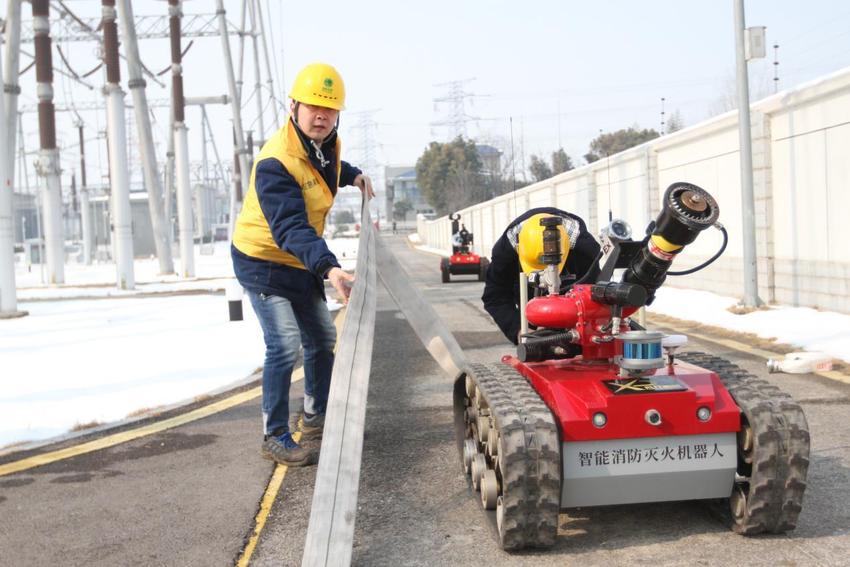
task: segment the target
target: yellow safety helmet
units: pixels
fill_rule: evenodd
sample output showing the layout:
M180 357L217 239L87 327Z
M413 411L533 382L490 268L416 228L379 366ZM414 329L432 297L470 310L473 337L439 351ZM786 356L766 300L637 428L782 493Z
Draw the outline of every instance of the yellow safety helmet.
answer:
M544 250L543 232L545 227L540 224L539 220L556 215L539 213L530 217L523 222L518 238L517 251L522 270L527 274L545 269L547 265L541 261ZM570 242L565 228L562 224L557 227L561 237L560 247L562 252L561 260L558 267L559 274L565 265L570 249Z
M341 75L333 66L323 63L312 63L303 68L296 77L290 93L290 98L301 103L330 108L340 111L344 109L345 97L345 87Z

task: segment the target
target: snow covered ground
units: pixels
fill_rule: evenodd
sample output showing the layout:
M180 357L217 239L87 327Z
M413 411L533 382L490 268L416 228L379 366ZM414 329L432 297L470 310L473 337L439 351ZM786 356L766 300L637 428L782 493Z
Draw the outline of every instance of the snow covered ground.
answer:
M66 268L66 285L50 287L42 286L36 267L30 273L21 265L16 275L19 309L30 311L28 317L0 321L0 453L4 445L45 439L66 433L75 425L120 420L137 411L179 403L241 381L262 365L264 349L260 330L247 300L243 302L244 322L229 322L226 297L212 294L132 297L144 293L191 290L222 290L233 279L227 242L217 244L213 255L196 255L197 279L186 281L173 276L158 276L156 260L136 261L137 290L117 291L114 287L115 268L112 263L86 267L70 264ZM651 311L753 334L824 352L850 362L850 316L804 308L776 307L739 316L726 310L738 300L705 292L666 287L659 290ZM346 270L355 268L357 239L338 239L329 242ZM332 301L330 309L340 307Z
M201 294L160 297L132 297L143 293L194 290L222 290L233 280L228 243L218 243L212 256L196 254L196 279L186 281L174 276L157 276L157 260L136 260L136 290L122 291L114 288L115 264L100 264L87 267L70 263L66 267L66 285L43 287L36 265L30 273L21 265L16 273L18 308L29 312L28 317L0 320L0 447L14 443L39 440L64 434L77 424L104 423L123 419L132 413L185 401L245 379L263 364L263 337L247 298L243 302L244 322L229 322L227 301L224 295ZM356 261L357 239L340 239L329 242L344 268L353 268ZM331 300L330 309L339 309L339 304Z
M133 412L146 408L154 408L186 400L247 377L264 362L262 334L247 301L244 309L245 321L229 323L227 302L223 295L191 295L185 296L126 299L22 302L20 308L29 311L30 316L11 320L0 320L0 358L2 362L0 401L0 446L19 441L43 439L62 434L78 424L121 420Z
M799 346L801 350L818 351L850 363L850 315L817 310L803 307L775 306L741 315L734 314L727 309L739 303L739 298L724 297L710 292L664 287L659 289L650 310L657 313L736 331L752 333L764 338L774 338L780 342Z
M196 246L195 263L196 278L187 281L174 274L165 276L158 274L159 264L155 258L134 261L135 290L120 290L115 287L116 268L113 262L98 263L88 266L78 263L68 263L65 267L65 283L58 286L46 286L43 282L43 276L40 265L35 265L29 270L22 263L16 264L16 276L17 298L19 302L36 299L51 299L87 297L123 297L153 292L199 290L222 290L233 277L228 242L216 242L213 254L200 254L200 247ZM327 241L332 250L337 256L343 269L353 270L356 262L357 238L341 238ZM175 269L179 268L179 258L175 258Z
M411 233L407 237L411 244L417 249L421 251L436 255L447 257L451 256L451 253L448 251L443 249L432 247L422 244L422 241L420 237L417 233Z

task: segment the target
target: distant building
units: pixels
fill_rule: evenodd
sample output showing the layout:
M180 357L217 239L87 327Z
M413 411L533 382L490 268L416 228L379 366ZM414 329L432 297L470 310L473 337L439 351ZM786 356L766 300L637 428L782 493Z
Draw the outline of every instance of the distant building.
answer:
M32 194L13 192L13 203L14 241L18 243L38 236L39 230L36 197Z
M482 165L482 169L481 173L489 175L500 175L501 171L501 160L500 160L502 152L497 148L493 146L485 144L476 144L476 150L481 161Z
M211 186L196 183L192 188L193 198L192 207L194 240L201 243L213 241L218 227L226 226L229 203L228 196ZM132 191L129 193L134 257L148 257L156 254L155 244L148 203L147 191ZM110 259L112 252L112 231L111 206L108 195L102 194L90 198L90 208L92 217L94 248L97 259ZM168 226L171 241L176 242L179 229L175 198L172 202L172 210L169 216Z
M417 182L415 166L390 166L385 168L386 198L386 209L389 217L394 209L396 203L403 201L409 202L413 207L407 214L407 221L414 221L417 214L434 214L434 209L425 199Z
M330 218L333 219L337 212L345 210L350 211L356 219L360 219L360 214L362 203L362 194L358 187L342 187L338 188Z

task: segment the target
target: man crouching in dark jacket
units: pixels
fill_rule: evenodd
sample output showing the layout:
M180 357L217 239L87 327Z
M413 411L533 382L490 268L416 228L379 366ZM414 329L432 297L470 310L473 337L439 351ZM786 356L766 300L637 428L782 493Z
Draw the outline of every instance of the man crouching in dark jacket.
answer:
M562 289L566 288L589 271L599 269L597 263L600 246L588 231L584 221L580 217L556 208L542 207L529 210L513 220L493 246L482 299L485 308L508 339L514 344L518 344L520 328L520 301L519 276L521 269L517 248L524 223L534 216L542 214L562 217L569 241L569 253L565 264L561 271Z

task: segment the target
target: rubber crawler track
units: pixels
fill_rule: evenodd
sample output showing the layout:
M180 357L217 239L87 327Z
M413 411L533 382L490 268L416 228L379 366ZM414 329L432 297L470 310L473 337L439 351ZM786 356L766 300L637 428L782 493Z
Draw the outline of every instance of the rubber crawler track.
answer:
M463 441L471 435L477 435L477 428L464 416L467 408L476 407L476 402L467 396L465 385L467 375L472 379L495 426L498 433L498 452L496 457L487 456L488 468L496 469L500 488L502 521L498 523L497 514L489 514L502 549L516 550L528 547L548 547L554 544L557 537L558 521L560 506L560 441L557 426L548 408L524 377L511 367L503 364L473 364L462 373L455 384L455 420L458 445L462 452ZM479 451L487 453L484 444L478 443Z
M736 486L745 497L745 505L735 512L735 492L732 499L733 530L739 534L780 533L794 529L801 509L809 462L810 438L806 419L800 406L777 387L750 374L741 368L722 358L698 352L681 353L678 358L716 373L742 411L742 432L747 423L752 431L752 457L749 463L744 458L739 434L738 474L747 479Z

